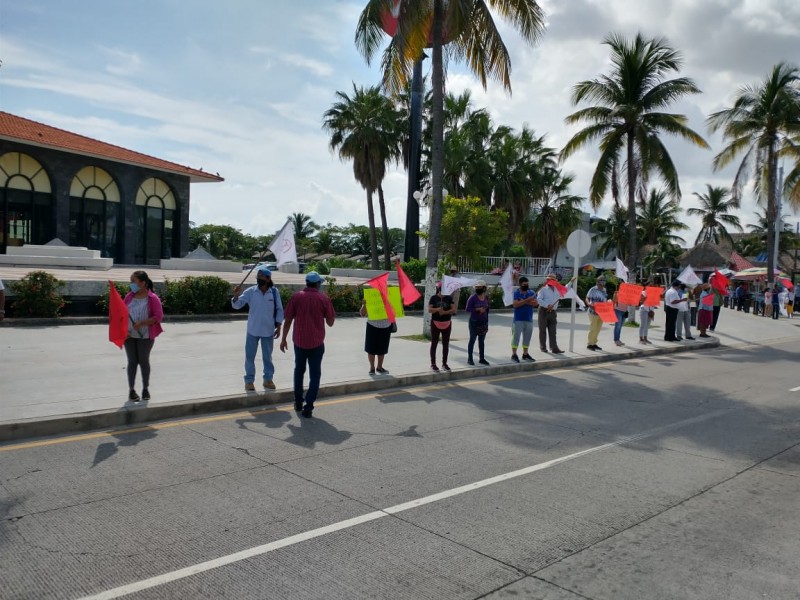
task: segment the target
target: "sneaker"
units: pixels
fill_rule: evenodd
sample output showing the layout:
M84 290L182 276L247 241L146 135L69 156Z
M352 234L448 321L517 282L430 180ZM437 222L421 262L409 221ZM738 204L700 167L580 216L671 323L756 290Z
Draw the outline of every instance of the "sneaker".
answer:
M551 351L553 352L551 353L556 354L563 354L566 352L558 348L555 349Z
M522 359L528 361L535 362L535 359L527 353L522 355Z
M519 357L515 354L512 354L511 359L514 362L519 363L520 361Z
M624 342L623 344L620 340L615 340L614 342L616 346L624 346Z
M587 349L594 351L597 349L597 346L593 344L589 345L587 345Z
M298 400L294 401L294 410L297 412L302 412L303 408L303 400L297 401Z
M133 389L132 388L129 392L128 400L132 402L137 402L141 399L140 398L137 392Z
M471 358L470 357L467 361L467 364L470 366L474 366L475 364L473 359Z
M304 408L301 413L302 416L306 418L310 418L312 417L313 409L305 408Z
M263 382L263 386L265 389L274 390L276 389L276 385L274 384L273 380L264 380Z
M490 363L483 358L482 357L479 361L480 364L486 366L488 366Z
M681 337L677 337L676 336L675 341L683 341L683 338Z
M377 368L376 371L379 374L384 375L389 374L389 371L383 368Z
M452 370L451 369L448 365L447 363L443 363L442 368L443 370L448 372Z
M370 376L374 376L376 373L375 369L370 369L368 373Z
M437 365L436 364L432 364L431 366L431 370L435 372L439 372L439 369Z
M698 336L701 338L708 338L713 337L707 334L702 333Z
M542 347L540 348L541 352L545 353L549 352L548 351L546 347Z
M684 339L689 340L693 340L696 339L692 336L688 336Z
M254 383L246 383L245 386L245 391L255 391L256 389Z
M602 349L599 345L595 344L594 346L594 350L601 351L602 351Z
M141 396L143 401L149 401L151 398L151 396L148 388L144 388Z

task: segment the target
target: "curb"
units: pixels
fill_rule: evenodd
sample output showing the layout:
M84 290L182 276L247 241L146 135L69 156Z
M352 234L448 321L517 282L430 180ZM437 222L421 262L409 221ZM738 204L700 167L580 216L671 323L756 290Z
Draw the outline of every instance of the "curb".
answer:
M198 416L205 414L254 408L293 402L293 390L281 390L276 392L240 394L211 397L188 401L179 401L149 406L124 406L114 409L37 419L30 419L0 423L0 442L20 441L26 439L98 430L119 430L157 421ZM619 354L605 354L550 360L545 362L501 364L487 367L462 369L445 373L418 373L387 378L334 383L320 387L319 399L350 394L379 391L447 381L455 382L480 376L494 376L512 373L544 371L601 363L609 363L638 358L717 348L721 345L718 337L711 340L684 346L635 350Z

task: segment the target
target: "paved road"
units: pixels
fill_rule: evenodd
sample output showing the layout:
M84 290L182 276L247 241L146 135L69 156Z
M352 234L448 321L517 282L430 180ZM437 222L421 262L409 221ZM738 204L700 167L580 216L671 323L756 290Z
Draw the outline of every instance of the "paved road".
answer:
M800 595L800 512L800 377L792 338L777 343L683 354L535 374L525 373L325 400L310 420L300 420L289 407L156 424L131 433L100 433L0 447L0 597L5 599L94 598L176 599L225 598L432 598L537 598L551 600L697 599L708 600L797 599Z

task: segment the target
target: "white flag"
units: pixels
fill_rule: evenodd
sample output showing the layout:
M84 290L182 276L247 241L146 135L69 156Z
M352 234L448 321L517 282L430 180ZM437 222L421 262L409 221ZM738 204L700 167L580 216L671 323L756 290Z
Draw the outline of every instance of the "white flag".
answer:
M690 265L685 268L677 278L680 281L688 285L698 285L703 283L699 276L697 276L695 272Z
M510 263L507 267L500 280L500 285L503 290L503 301L505 306L509 306L513 304L513 270Z
M275 237L269 247L270 251L274 254L276 258L278 268L285 263L297 263L297 256L294 235L294 226L291 221L287 221L285 225Z
M574 280L567 283L567 293L562 297L566 299L571 298L575 298L577 305L579 310L585 310L586 306L582 299L578 296L576 290L574 286Z
M462 277L451 277L444 274L442 284L442 294L451 295L457 294L460 288L474 286L479 280Z
M629 270L628 269L619 258L616 258L616 269L615 273L616 277L623 281L627 282Z

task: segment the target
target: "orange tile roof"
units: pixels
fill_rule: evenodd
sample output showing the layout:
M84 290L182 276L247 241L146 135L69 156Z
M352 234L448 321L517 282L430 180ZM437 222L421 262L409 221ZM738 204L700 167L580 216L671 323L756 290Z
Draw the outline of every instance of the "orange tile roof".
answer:
M219 182L224 181L223 177L157 158L83 136L4 112L0 111L0 139L6 139L74 153L138 166L147 167L162 171L188 176L192 182Z

